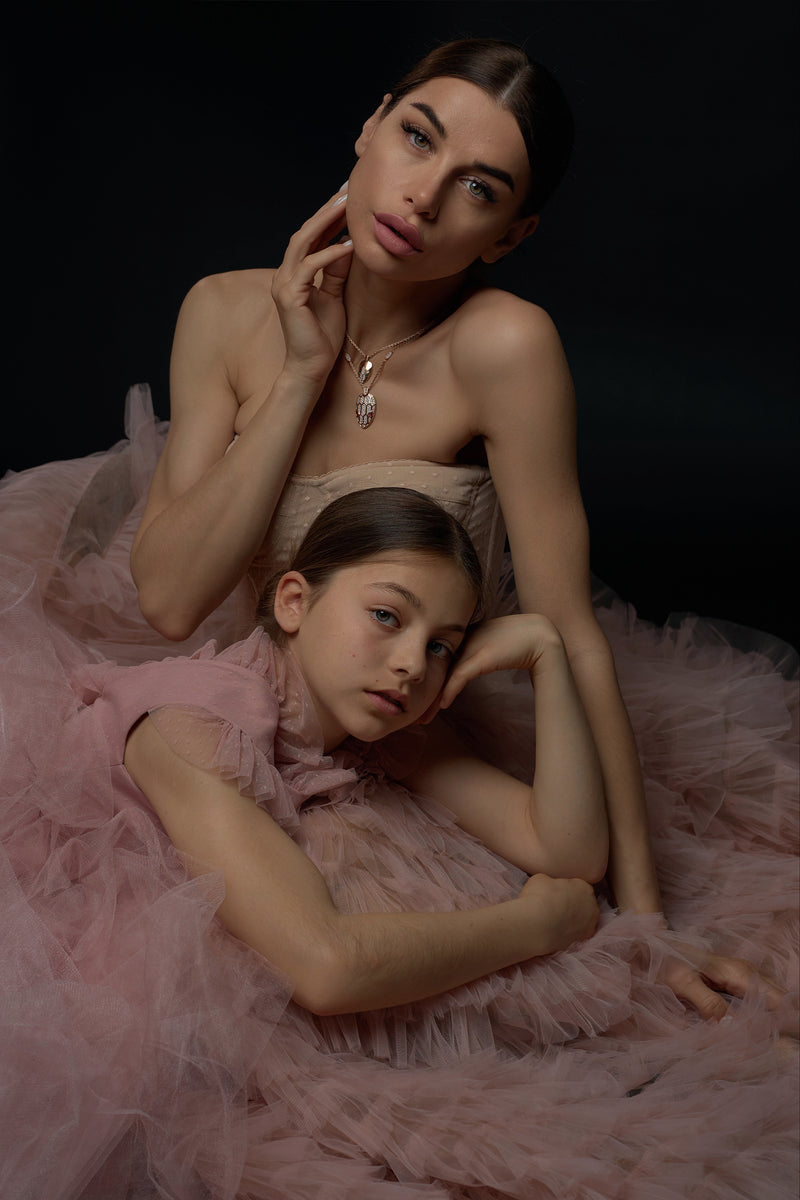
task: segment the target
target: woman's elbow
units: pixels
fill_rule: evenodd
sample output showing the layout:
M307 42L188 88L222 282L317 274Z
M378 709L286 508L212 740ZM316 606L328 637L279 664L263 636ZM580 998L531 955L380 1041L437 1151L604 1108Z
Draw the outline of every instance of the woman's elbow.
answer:
M145 583L137 586L139 608L145 620L160 635L170 641L177 642L183 641L193 633L200 623L193 615L167 603L155 588Z

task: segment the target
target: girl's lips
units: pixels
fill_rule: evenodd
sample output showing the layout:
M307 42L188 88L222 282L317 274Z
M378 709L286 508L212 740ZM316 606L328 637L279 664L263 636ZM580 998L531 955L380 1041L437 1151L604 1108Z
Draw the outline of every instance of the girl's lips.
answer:
M406 257L422 251L422 240L416 229L401 218L392 214L379 213L374 215L373 224L375 235L380 244L389 252L395 255Z
M405 705L402 698L398 695L395 699L395 694L388 692L367 691L374 705L382 712L392 715L396 715L405 711Z

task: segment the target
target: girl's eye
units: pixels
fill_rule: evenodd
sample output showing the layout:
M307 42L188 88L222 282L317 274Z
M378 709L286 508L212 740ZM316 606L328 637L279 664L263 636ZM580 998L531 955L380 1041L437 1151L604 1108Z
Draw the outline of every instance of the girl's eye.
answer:
M372 610L372 616L378 623L389 626L398 624L396 616L388 610L378 608Z
M484 199L494 203L495 197L495 193L487 184L480 180L472 178L467 180L467 189L469 193L477 198Z
M428 644L430 651L437 657L447 660L452 656L452 651L450 646L444 642L439 640L435 640Z
M420 149L427 149L430 144L430 139L426 133L419 128L403 120L402 125L403 130L407 134L412 145Z

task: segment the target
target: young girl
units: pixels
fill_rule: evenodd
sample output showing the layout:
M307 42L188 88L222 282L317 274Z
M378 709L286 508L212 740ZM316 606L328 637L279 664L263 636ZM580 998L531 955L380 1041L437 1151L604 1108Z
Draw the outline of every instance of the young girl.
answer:
M7 1142L0 1171L2 1195L47 1197L358 1197L500 1196L617 1194L648 1145L660 1147L633 1172L643 1185L677 1153L687 1187L724 1166L744 1123L753 1133L753 1162L773 1157L772 1178L784 1178L791 1158L790 1070L771 1045L781 993L753 991L725 1027L687 1021L656 976L664 959L681 952L655 921L608 919L592 939L598 908L591 885L604 871L607 840L600 771L560 638L546 619L518 614L469 631L480 596L480 566L464 530L430 500L406 488L348 494L325 509L263 603L268 628L227 649L124 668L103 662L80 670L71 711L40 757L37 775L3 804L3 1072ZM423 724L456 693L462 644L485 671L525 667L536 691L536 769L532 788L474 759L452 736ZM746 870L734 845L714 852L744 887L755 872L770 876L773 895L791 890L793 860L768 845ZM670 862L678 868L691 836L678 837ZM780 966L781 935L773 930L774 962Z
M481 648L485 670L527 668L536 680L539 705L536 776L532 788L482 764L450 738L433 737L424 752L400 760L406 786L451 809L459 825L533 878L519 897L492 908L413 917L339 914L318 872L279 827L297 827L297 813L285 796L260 799L263 809L241 796L237 780L183 762L180 746L203 740L190 717L185 733L173 716L146 716L127 738L124 763L180 850L224 873L227 891L219 912L228 927L290 976L297 1001L319 1013L359 1011L421 999L537 954L552 952L593 931L596 908L589 882L599 881L605 870L607 841L602 790L593 746L557 632L544 618L514 616L485 628ZM262 723L270 707L261 695L298 669L310 699L324 753L332 753L348 735L368 744L420 721L434 708L472 619L480 592L480 566L468 539L456 522L428 499L407 489L375 489L344 496L321 514L266 605L269 623L289 652L290 665L280 653L258 648L258 660L275 658L275 666L256 681L255 700L242 689L236 704ZM142 679L173 679L186 665L148 666L123 679L123 688L144 695ZM226 664L254 658L252 641L221 656ZM409 852L424 852L412 839Z

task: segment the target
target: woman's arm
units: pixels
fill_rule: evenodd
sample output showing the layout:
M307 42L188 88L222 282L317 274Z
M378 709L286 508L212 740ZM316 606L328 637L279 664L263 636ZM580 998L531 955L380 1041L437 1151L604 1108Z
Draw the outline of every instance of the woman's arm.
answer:
M223 873L227 892L218 914L230 931L265 956L294 982L296 1001L320 1015L360 1011L419 1000L531 957L553 952L592 934L598 911L592 890L583 880L550 879L540 875L528 882L519 897L483 909L438 913L342 914L336 909L321 874L299 848L255 802L240 795L235 784L183 761L164 741L149 718L144 718L128 736L125 767L155 809L172 841L201 870L211 868Z
M618 906L644 912L662 910L636 744L618 686L611 651L592 611L589 577L589 535L577 478L575 401L571 378L558 334L546 313L513 297L502 297L490 317L484 312L478 329L464 323L458 348L465 393L471 395L477 427L483 430L488 458L506 522L521 609L546 614L560 631L598 752L604 781L610 836L609 877ZM695 972L677 959L666 968L666 979L677 995L695 1007L705 1018L720 1019L728 1007L714 987L742 996L751 983L754 969L743 961L705 954Z
M661 906L651 848L641 773L634 739L617 683L611 651L594 615L590 592L588 528L577 479L575 398L569 371L556 329L542 309L497 293L490 333L485 327L479 340L467 327L458 348L462 353L465 386L469 387L507 527L521 610L546 614L562 635L575 681L591 728L602 769L610 830L609 876L619 907L658 912Z
M431 728L429 746L421 765L406 781L411 788L439 800L456 814L461 825L498 853L528 873L544 872L552 876L579 877L591 883L601 880L607 868L608 832L601 774L592 736L574 683L561 637L547 617L522 614L487 622L470 636L441 696L443 707L449 705L467 680L502 669L529 669L535 693L535 776L530 787L474 757L441 722Z
M188 294L178 318L170 370L171 424L165 448L157 466L130 560L143 615L164 636L177 640L186 637L237 585L260 547L310 417L344 336L344 311L341 299L352 248L325 244L344 222L344 205L332 199L292 237L283 264L276 273L242 272L205 279ZM238 406L236 373L240 347L249 338L263 335L271 332L275 348L274 383L232 447Z

